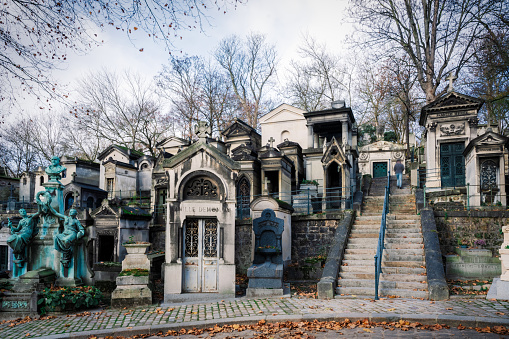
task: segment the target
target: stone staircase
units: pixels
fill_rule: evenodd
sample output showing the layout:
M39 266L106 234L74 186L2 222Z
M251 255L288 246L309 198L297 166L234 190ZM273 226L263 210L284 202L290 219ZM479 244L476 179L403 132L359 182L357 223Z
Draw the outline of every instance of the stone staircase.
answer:
M428 298L423 242L420 221L420 216L416 215L415 208L415 197L410 194L409 181L408 177L403 180L403 189L396 189L396 180L391 178L391 194L389 212L387 216L387 225L382 265L382 273L380 277L379 295L412 298ZM362 209L362 215L357 217L352 227L350 237L348 241L338 279L337 295L341 297L374 297L375 274L374 263L381 221L384 197L384 189L387 182L387 178L375 178L372 183L369 196L365 197Z

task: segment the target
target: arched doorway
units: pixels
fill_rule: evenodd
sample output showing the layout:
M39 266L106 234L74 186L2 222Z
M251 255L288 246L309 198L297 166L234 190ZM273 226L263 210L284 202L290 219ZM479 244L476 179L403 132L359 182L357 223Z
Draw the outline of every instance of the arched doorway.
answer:
M94 198L92 197L88 197L86 202L87 204L87 209L93 209L94 207Z
M342 167L336 162L334 161L328 166L326 175L327 175L326 195L327 199L327 209L337 209L341 208L343 187L342 186Z
M216 292L218 289L218 267L220 255L220 229L217 218L213 217L205 217L189 216L184 220L183 227L183 251L182 255L183 259L183 292ZM220 200L221 194L220 185L213 179L206 176L199 176L189 180L184 186L183 195L183 200L195 200L216 201ZM202 207L202 209L207 209L210 207Z
M65 200L64 199L65 205L65 210L72 208L74 201L74 197L72 192L71 192L67 194Z

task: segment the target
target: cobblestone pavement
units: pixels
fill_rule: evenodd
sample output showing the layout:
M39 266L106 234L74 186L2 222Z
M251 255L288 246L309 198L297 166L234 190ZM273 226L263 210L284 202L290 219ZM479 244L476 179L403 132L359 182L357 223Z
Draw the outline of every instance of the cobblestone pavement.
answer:
M437 322L455 326L461 323L466 326L509 325L509 301L492 301L484 299L456 299L445 301L433 301L413 299L389 299L376 301L357 299L345 299L323 300L302 298L288 298L247 299L243 298L197 304L183 304L143 307L125 310L109 310L55 317L50 319L37 320L13 326L8 322L0 325L0 337L4 339L13 338L60 338L79 337L86 338L93 333L100 336L111 335L132 335L138 333L154 333L171 329L175 330L183 326L198 327L209 327L216 324L256 322L262 319L269 321L293 321L318 319L322 320L348 318L352 320L365 318L375 321L392 321L404 319L430 324Z

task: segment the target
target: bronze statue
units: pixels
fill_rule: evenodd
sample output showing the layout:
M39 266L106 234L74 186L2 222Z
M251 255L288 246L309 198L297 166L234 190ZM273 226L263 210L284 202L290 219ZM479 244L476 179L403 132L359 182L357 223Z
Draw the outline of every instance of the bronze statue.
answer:
M62 262L63 267L69 267L71 262L73 253L74 247L79 240L84 236L85 232L84 228L76 217L78 212L74 209L69 210L69 216L66 216L57 212L51 207L50 208L53 214L60 218L64 220L64 230L60 233L56 234L54 238L54 247L58 252L62 253L61 264Z
M28 216L25 209L20 209L19 213L22 218L19 222L17 226L13 225L10 219L7 220L11 231L11 236L7 240L7 244L13 249L14 261L17 267L23 267L27 256L27 246L38 232L37 225L38 224L40 211L30 216Z
M61 177L60 172L61 174L67 168L60 164L60 158L57 156L53 156L51 159L51 165L46 168L45 171L49 178L49 181L60 181L58 180L62 178Z

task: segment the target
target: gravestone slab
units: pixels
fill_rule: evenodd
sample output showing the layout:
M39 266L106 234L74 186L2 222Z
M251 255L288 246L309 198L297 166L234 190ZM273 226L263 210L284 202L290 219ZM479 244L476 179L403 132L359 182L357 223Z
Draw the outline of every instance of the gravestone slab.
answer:
M492 257L492 251L485 249L473 249L459 248L456 249L457 255L446 255L446 276L450 279L484 279L493 278L500 275L501 269L500 259Z
M284 220L276 217L275 212L271 209L265 209L260 217L253 220L253 229L255 236L255 252L253 264L247 271L249 282L246 294L248 297L271 296L280 296L284 294L283 283L283 273L282 246L281 238L284 228Z

